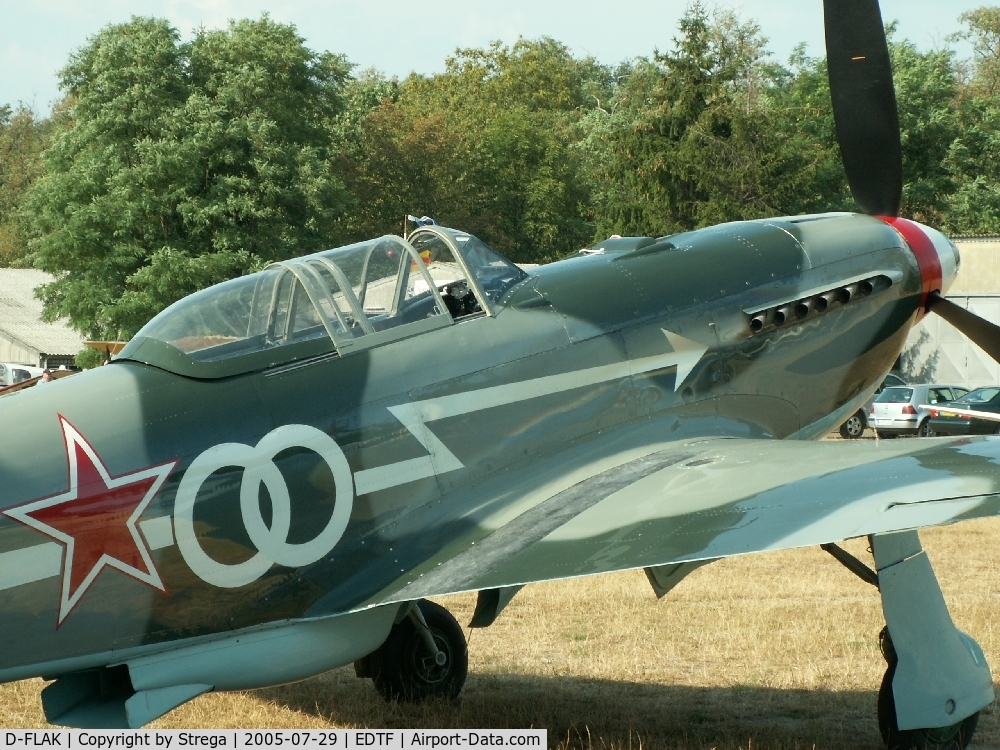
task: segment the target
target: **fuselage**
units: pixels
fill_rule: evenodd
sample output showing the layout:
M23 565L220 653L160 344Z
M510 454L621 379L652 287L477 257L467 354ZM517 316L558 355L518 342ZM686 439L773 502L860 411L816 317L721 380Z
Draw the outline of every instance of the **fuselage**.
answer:
M926 297L928 269L896 230L877 218L837 214L729 224L644 243L609 243L605 250L540 267L506 293L493 310L359 351L325 354L218 378L193 378L132 358L0 400L0 420L9 439L0 461L0 585L0 679L13 679L109 663L109 656L277 621L340 614L392 600L451 548L472 544L506 518L596 470L677 440L711 436L775 439L821 437L864 402L896 360ZM104 484L160 466L164 477L134 523L157 575L147 581L107 565L90 581L67 581L67 545L17 520L17 507L67 493L73 478L68 435L78 435L107 470ZM66 524L80 534L104 521L100 495ZM934 237L945 258L943 277L954 276L942 238Z

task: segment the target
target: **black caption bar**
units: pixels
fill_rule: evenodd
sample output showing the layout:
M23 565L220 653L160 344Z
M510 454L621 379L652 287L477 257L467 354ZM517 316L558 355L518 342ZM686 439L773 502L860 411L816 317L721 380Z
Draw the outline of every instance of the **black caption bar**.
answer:
M362 748L374 750L460 748L502 747L547 748L547 729L418 729L242 730L5 730L2 735L2 748L64 750L132 750L136 748L158 748L162 750L236 748L342 750L346 748Z

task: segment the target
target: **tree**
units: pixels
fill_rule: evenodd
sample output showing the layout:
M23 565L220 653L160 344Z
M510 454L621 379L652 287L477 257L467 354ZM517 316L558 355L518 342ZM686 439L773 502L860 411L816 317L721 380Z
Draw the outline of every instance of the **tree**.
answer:
M361 99L365 114L359 148L351 150L342 167L354 203L343 224L345 240L398 230L406 213L429 214L440 222L471 231L517 261L550 261L581 247L593 232L586 219L589 208L589 188L580 153L574 148L582 110L596 106L605 92L606 71L590 59L576 60L563 45L545 37L540 40L520 40L510 48L497 42L485 49L458 50L447 62L445 73L433 76L410 76L376 106L368 106L371 99Z
M44 155L46 174L30 189L25 210L31 217L31 249L36 266L57 275L56 281L40 289L47 319L66 316L85 335L104 338L128 338L162 308L197 289L259 268L269 262L325 248L344 205L343 185L330 169L335 149L332 124L342 110L342 92L350 67L342 57L310 52L293 28L264 18L232 22L226 31L200 31L186 44L165 21L135 17L128 23L106 27L72 57L61 75L62 86L71 98L72 126L57 136Z
M27 190L37 179L42 172L41 156L58 115L58 109L55 117L39 121L31 110L23 106L13 109L8 106L0 106L0 266L16 265L22 262L28 252L18 211Z
M788 149L798 154L800 171L796 191L787 196L781 212L790 215L835 211L851 211L857 208L850 193L835 130L826 59L806 56L804 44L798 46L790 57L790 74L772 94L771 102L776 114L776 129Z
M951 142L947 158L947 166L957 186L949 198L943 228L955 234L1000 234L1000 7L982 7L964 14L959 18L967 27L957 38L970 40L973 46L971 66L961 71L967 74L967 83L959 89L955 108L956 138Z
M955 176L947 163L949 152L960 133L955 104L958 93L958 83L951 50L933 50L922 54L909 40L893 41L890 45L902 141L904 186L901 212L906 216L933 226L941 226L945 223L950 197L956 190Z
M798 194L803 161L796 149L788 148L778 131L776 110L770 104L774 92L789 74L769 61L764 37L755 23L742 21L729 11L717 11L713 16L698 2L685 11L672 49L638 61L618 88L609 113L591 115L591 125L600 127L600 143L595 143L595 179L604 186L598 199L598 234L667 234L731 220L776 214Z
M967 28L953 37L971 42L974 54L972 76L969 87L970 92L981 96L990 97L1000 94L1000 7L992 6L985 6L963 13L958 20L965 24Z

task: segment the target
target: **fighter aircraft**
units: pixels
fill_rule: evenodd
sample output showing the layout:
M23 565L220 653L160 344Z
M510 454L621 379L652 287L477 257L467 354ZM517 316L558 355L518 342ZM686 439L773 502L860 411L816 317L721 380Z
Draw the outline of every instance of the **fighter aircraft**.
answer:
M251 688L302 679L350 662L390 700L459 695L468 667L463 629L428 597L478 591L472 627L490 626L522 585L642 567L660 597L697 566L731 555L820 544L879 591L887 625L880 638L888 666L879 694L878 724L888 747L966 747L994 689L980 646L953 625L916 528L1000 513L1000 441L988 437L865 444L815 442L863 404L894 363L912 326L929 311L941 314L994 355L1000 354L1000 330L943 299L960 266L956 246L934 229L900 218L901 152L888 52L876 0L827 0L825 10L829 68L838 139L859 211L733 223L673 236L613 238L575 257L525 272L467 233L427 224L406 237L388 236L284 262L194 294L157 315L108 366L0 399L0 422L10 436L0 460L0 681L47 677L41 700L48 721L67 726L138 727L206 691ZM843 539L869 537L874 570L835 545Z

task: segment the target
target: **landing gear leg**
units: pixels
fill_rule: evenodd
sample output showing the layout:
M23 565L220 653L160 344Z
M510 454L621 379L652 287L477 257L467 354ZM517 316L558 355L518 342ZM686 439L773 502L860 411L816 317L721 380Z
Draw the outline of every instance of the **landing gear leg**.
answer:
M409 702L419 702L438 697L450 699L457 698L464 684L468 668L467 644L461 627L448 610L430 601L422 600L411 604L405 616L392 629L384 644L371 654L356 663L357 675L371 677L378 692L386 700Z
M878 715L880 732L889 750L964 750L971 741L981 709L993 702L992 678L981 649L975 641L954 627L927 555L922 550L917 531L871 536L884 614L887 624L879 639L888 667L879 692Z

